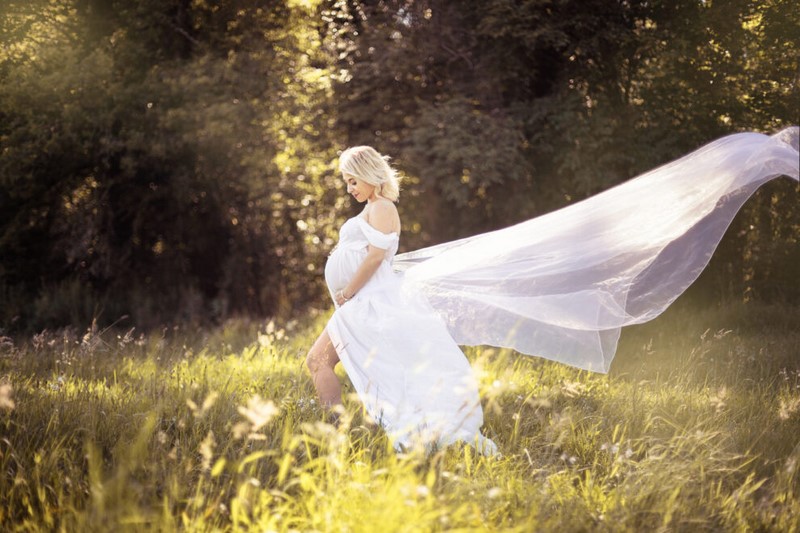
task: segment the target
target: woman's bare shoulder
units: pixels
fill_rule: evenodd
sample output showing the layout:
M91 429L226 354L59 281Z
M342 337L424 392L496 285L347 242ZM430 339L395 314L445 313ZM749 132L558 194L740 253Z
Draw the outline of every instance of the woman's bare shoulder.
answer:
M368 214L376 214L377 216L386 215L397 214L398 212L397 208L393 202L387 199L383 198L379 198L371 202L368 209Z
M392 232L400 232L400 224L399 215L396 206L390 200L381 198L376 200L371 203L367 212L367 222L377 229L385 233Z

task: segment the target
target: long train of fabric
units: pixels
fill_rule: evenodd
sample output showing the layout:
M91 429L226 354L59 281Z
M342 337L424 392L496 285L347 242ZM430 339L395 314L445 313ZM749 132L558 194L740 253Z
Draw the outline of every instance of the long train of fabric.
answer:
M664 311L700 275L742 204L763 184L782 175L799 180L798 127L791 127L771 136L755 133L743 133L725 136L685 156L578 203L507 228L399 255L392 266L402 275L404 290L422 293L445 322L457 344L505 347L593 371L607 372L614 357L621 327L651 320Z

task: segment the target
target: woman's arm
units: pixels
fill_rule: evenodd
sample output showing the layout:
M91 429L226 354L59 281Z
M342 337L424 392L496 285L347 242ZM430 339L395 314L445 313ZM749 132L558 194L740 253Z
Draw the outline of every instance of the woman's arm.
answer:
M369 280L378 268L385 257L386 250L369 244L367 255L362 262L351 280L344 288L335 295L337 304L341 305L354 296ZM393 232L399 224L396 208L390 201L378 201L370 209L369 223L376 229L387 234Z

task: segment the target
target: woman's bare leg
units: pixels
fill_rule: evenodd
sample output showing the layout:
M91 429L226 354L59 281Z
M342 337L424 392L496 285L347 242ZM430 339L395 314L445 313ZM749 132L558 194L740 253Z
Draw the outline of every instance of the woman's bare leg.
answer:
M334 371L335 365L340 361L327 331L325 329L315 342L307 355L306 362L311 374L314 385L323 407L330 408L342 404L341 393L341 385Z

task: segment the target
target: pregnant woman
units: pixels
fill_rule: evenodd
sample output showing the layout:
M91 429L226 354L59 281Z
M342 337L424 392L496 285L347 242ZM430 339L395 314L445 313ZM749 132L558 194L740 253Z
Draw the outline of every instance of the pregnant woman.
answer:
M445 445L459 440L476 444L482 452L493 453L495 444L481 435L482 415L475 379L458 345L489 345L505 347L593 371L608 372L622 327L656 318L700 275L740 207L763 183L783 175L799 180L798 127L790 127L772 136L755 133L734 134L717 140L681 158L581 202L504 229L396 256L401 227L394 201L398 198L397 176L384 157L368 146L351 148L342 153L339 165L349 193L366 208L342 226L339 243L326 264L326 280L337 310L308 354L307 363L322 403L329 408L341 403L341 389L333 367L342 363L369 415L383 426L398 447L416 444Z
M494 444L479 433L483 417L475 378L465 356L450 335L441 319L426 303L421 295L403 289L400 276L393 271L392 262L398 248L401 225L395 205L399 192L397 175L385 158L369 146L347 149L340 157L340 167L349 192L357 202L367 204L361 213L345 222L340 231L339 243L329 256L325 271L326 282L336 305L334 314L308 354L307 361L316 389L324 406L331 407L341 404L341 387L333 369L340 360L368 414L386 430L398 448L415 445L445 445L458 441L474 442L483 452L493 452Z

